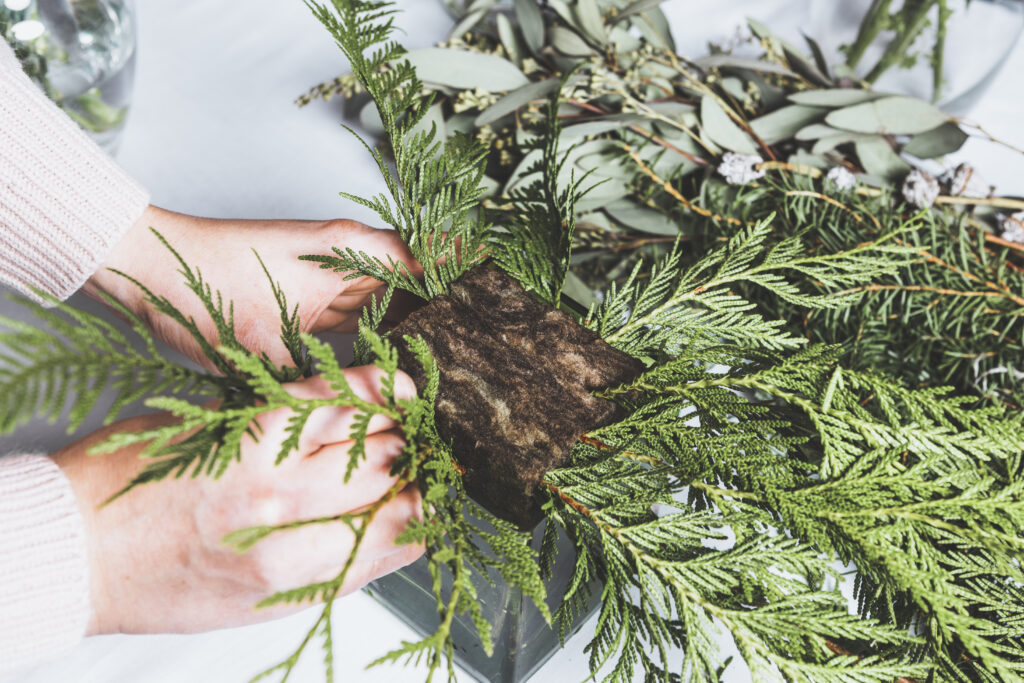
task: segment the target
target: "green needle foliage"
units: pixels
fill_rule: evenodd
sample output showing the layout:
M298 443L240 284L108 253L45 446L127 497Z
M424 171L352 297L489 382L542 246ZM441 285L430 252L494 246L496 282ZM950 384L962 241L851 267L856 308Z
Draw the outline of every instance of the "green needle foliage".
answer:
M325 601L322 616L286 660L263 675L286 680L314 640L322 641L327 679L333 678L332 601L342 590L368 527L383 506L411 484L423 493L423 521L410 524L399 541L424 544L439 616L437 630L381 656L374 664L420 662L434 675L455 678L453 620L467 614L486 652L494 646L475 587L494 574L523 592L566 634L591 602L592 585L599 581L601 605L594 638L587 647L595 680L717 681L730 666L719 645L731 638L755 681L839 682L1017 680L1024 677L1024 580L1019 530L1024 522L1024 416L995 401L978 408L976 398L881 372L849 345L810 344L798 321L853 321L885 284L938 261L960 269L987 249L979 237L960 255L934 251L924 237L940 231L927 215L871 213L854 198L793 187L777 212L708 221L703 250L685 250L680 239L651 264L640 264L578 319L648 369L632 382L596 393L622 407L619 420L581 436L567 464L547 473L541 486L546 526L540 553L531 551L528 534L493 516L465 494L458 454L438 432L434 412L441 381L437 363L421 338L404 338L427 378L416 399L395 398L398 352L380 328L393 290L400 287L428 299L444 293L455 278L489 257L552 307L563 304L575 219L583 200L565 162L580 150L558 151L557 91L528 181L493 212L509 220L493 228L481 208L484 155L463 137L447 142L422 126L426 116L416 72L390 37L394 12L389 3L337 0L310 6L352 62L354 72L378 107L395 159L394 172L380 149L372 151L391 194L363 201L393 225L425 268L422 284L402 266L345 250L307 258L349 276L372 275L391 286L362 313L356 357L384 370L383 405L359 400L329 346L307 334L272 280L294 368L281 368L238 344L228 304L183 262L181 272L219 331L218 345L201 340L197 323L154 292L145 292L150 305L189 331L220 375L191 374L163 361L140 321L131 319L148 352L137 353L103 322L63 307L70 319L37 309L64 342L12 321L1 361L3 388L25 401L4 403L3 424L12 427L39 411L54 417L67 403L76 417L95 405L94 379L133 397L141 391L186 390L191 396L149 399L148 405L175 413L180 422L144 433L114 435L97 453L140 443L151 463L133 486L171 476L218 476L240 458L243 438L260 438L259 417L286 408L293 415L277 460L289 458L312 411L329 405L356 407L348 476L364 457L369 420L378 413L398 422L407 444L392 470L398 481L380 500L355 513L238 530L225 539L242 553L269 536L313 524L343 524L356 538L353 554L334 579L269 595L261 605ZM337 394L330 399L297 399L283 385L308 372L319 372ZM543 579L563 560L574 568L566 597L549 615ZM725 202L744 192L767 193L771 181L741 190L707 191L704 201ZM552 1L552 10L596 29L595 15L564 12ZM574 557L555 557L559 532L571 539ZM1016 310L987 290L982 298L1008 317ZM1012 275L1002 270L980 284L995 291ZM623 8L622 17L643 12L649 2ZM655 206L677 198L668 193L650 197ZM214 407L194 399L219 397ZM915 321L929 314L914 306Z
M1024 274L1016 264L1012 249L994 242L970 215L940 210L915 211L887 192L878 197L840 191L806 178L781 175L765 178L758 187L709 195L709 204L716 211L728 206L741 208L733 214L747 222L761 220L768 215L777 215L771 241L803 235L815 255L836 252L876 239L888 225L905 225L898 242L916 251L917 259L870 283L849 288L862 295L859 305L805 314L784 299L761 295L752 289L740 290L768 316L789 320L791 331L815 342L843 344L847 363L856 368L882 370L915 385L949 384L989 402L1024 405L1021 380L1024 369ZM707 248L732 235L738 228L723 221L702 219L696 224L694 249ZM820 289L812 278L805 286Z
M50 329L46 330L1 316L0 324L8 330L0 333L0 434L7 433L38 415L55 421L70 407L69 432L74 431L93 410L105 390L112 389L117 396L104 415L106 424L112 422L124 406L148 395L169 392L214 393L226 383L224 378L179 366L165 359L149 331L136 316L109 296L104 295L104 302L126 319L142 343L139 350L119 328L103 320L68 307L60 307L59 312L23 298L19 301ZM59 302L38 291L38 297L53 307Z
M308 1L313 13L325 25L351 64L353 72L372 97L386 133L392 144L394 171L382 150L366 146L378 165L390 193L369 199L341 194L377 212L385 223L394 226L424 269L422 282L410 274L404 265L383 261L349 249L336 249L334 256L313 255L306 258L338 272L367 273L386 283L429 299L447 291L448 285L478 262L489 228L475 210L483 193L481 160L486 148L469 136L457 136L445 142L439 138L436 126L424 123L433 101L421 98L422 85L410 63L402 58L406 50L390 39L395 9L375 2L334 2L332 8Z
M613 285L600 305L594 305L585 323L610 344L632 356L672 357L687 348L716 345L722 341L773 349L794 348L807 341L789 333L782 320L766 320L753 311L757 306L730 290L738 285L755 286L768 298L776 299L792 306L812 310L846 310L864 295L852 285L866 285L913 262L916 255L911 248L897 244L898 232L840 251L808 256L799 235L769 245L774 215L733 235L725 245L686 268L679 243L640 281L641 264L637 264L621 288ZM816 291L803 292L798 284L803 278L816 283Z

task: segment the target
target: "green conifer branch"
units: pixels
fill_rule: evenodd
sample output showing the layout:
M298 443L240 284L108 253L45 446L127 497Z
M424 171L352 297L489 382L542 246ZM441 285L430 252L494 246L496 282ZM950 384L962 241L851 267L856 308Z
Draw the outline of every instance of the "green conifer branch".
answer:
M9 318L0 318L0 324L8 329L0 335L0 416L0 433L8 433L38 414L54 422L70 408L68 431L74 431L98 406L98 401L105 390L113 390L116 398L103 414L104 422L110 424L128 404L150 394L185 392L210 395L225 390L232 380L205 372L182 367L166 359L148 329L132 312L108 295L100 294L106 303L130 324L135 341L116 326L100 318L70 307L39 291L35 294L53 308L46 308L27 299L14 299L47 327L43 329Z
M754 311L755 306L732 290L740 284L754 285L771 297L806 310L845 310L864 294L849 286L869 283L913 261L916 255L910 247L896 243L900 231L839 251L809 255L799 235L769 245L773 216L736 232L725 245L686 269L679 243L652 268L646 282L639 282L640 263L622 286L613 285L601 304L593 306L585 322L616 348L636 356L662 355L670 357L688 346L718 344L719 340L771 349L795 348L805 342L784 329L782 320L766 320ZM799 284L804 279L815 282L820 291L804 291Z
M448 285L480 261L491 228L478 215L477 207L483 192L483 158L486 150L476 139L457 135L446 142L438 139L436 126L425 127L424 122L433 100L419 96L423 87L400 45L390 39L395 11L391 3L356 0L332 0L330 5L307 1L316 18L327 28L351 64L351 69L375 102L393 151L394 171L380 149L370 150L386 183L390 197L381 194L370 200L345 195L376 211L385 222L395 227L424 271L422 286L392 262L386 265L365 255L336 249L334 256L312 255L303 258L320 263L321 267L358 276L354 272L373 273L376 278L427 299L447 292ZM383 270L397 271L389 277Z

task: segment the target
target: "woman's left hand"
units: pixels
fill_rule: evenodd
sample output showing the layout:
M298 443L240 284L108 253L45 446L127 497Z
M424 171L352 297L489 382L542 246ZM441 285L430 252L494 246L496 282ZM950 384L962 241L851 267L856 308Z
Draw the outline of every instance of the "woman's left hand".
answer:
M93 297L105 291L126 306L170 346L203 365L210 366L194 339L173 320L152 310L137 285L111 271L116 269L134 278L196 321L205 338L215 347L219 345L216 328L196 295L187 288L178 263L149 228L156 229L193 269L198 270L214 292L220 291L226 304L233 301L236 336L249 350L266 352L276 364L290 364L291 359L280 339L280 312L269 281L253 251L259 254L271 276L282 287L291 309L298 305L302 331L313 333L329 331L353 332L360 314L373 293L383 293L382 283L366 276L345 281L344 275L320 268L318 264L299 260L299 255L332 255L332 247L351 248L387 261L388 256L406 266L415 277L422 271L394 230L375 229L354 221L228 220L199 218L150 207L115 247L104 264L85 285L85 291ZM396 301L392 312L401 314L403 306Z

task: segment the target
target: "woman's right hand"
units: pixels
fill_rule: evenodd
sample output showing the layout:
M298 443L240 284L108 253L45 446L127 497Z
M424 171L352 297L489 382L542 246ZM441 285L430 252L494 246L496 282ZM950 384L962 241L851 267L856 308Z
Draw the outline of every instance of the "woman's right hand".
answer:
M389 470L405 444L393 421L378 415L371 419L365 459L344 483L355 407L334 407L315 410L304 430L298 449L279 465L274 465L291 411L284 408L259 417L260 440L244 439L240 462L231 464L220 479L188 476L139 486L106 506L99 506L140 472L145 463L137 457L141 445L102 456L87 456L88 449L116 432L148 430L173 422L174 416L157 414L125 420L99 431L54 454L54 459L68 476L85 517L90 559L92 610L89 634L119 633L197 632L267 620L305 607L291 605L255 610L255 604L273 593L335 578L354 548L354 534L342 523L318 524L273 534L242 555L222 543L226 534L245 527L278 524L357 511L379 500L396 482ZM383 506L371 523L340 594L348 593L419 558L423 547L395 545L396 536L422 511L419 490L412 484ZM382 371L371 365L344 370L349 384L362 399L380 403ZM289 392L304 398L326 398L334 395L325 380L315 377L288 385ZM399 372L395 384L396 398L413 398L416 389L410 377Z

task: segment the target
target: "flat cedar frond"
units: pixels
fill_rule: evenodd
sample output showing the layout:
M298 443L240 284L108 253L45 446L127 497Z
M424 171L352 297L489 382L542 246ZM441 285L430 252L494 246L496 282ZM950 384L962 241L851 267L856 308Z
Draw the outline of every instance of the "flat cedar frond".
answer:
M899 244L913 249L917 257L893 271L842 289L862 295L855 306L803 313L799 306L752 286L739 285L739 292L768 317L790 321L790 330L815 342L843 344L850 367L880 371L913 384L950 384L961 392L991 401L1024 405L1021 378L1024 371L1024 271L1013 265L1008 249L986 240L986 230L969 215L937 210L913 212L887 190L878 197L841 192L799 176L779 173L765 178L759 187L708 194L712 210L729 212L731 207L742 207L742 218L754 221L776 214L772 240L786 239L796 234L804 235L812 254L834 253L877 238L884 226L900 226ZM734 233L735 226L699 218L693 232L702 237L693 245L696 251ZM819 199L819 195L836 199L846 208L842 210ZM825 291L810 277L804 284L811 290Z
M183 367L165 359L150 332L134 314L106 294L103 300L131 324L132 336L101 318L70 307L40 292L35 293L54 308L49 309L26 299L15 299L49 329L43 329L12 319L0 318L0 324L8 329L0 333L0 432L7 433L37 415L55 421L70 408L68 431L75 431L94 409L104 391L113 389L116 398L103 414L105 423L113 422L125 406L147 395L188 391L197 394L216 394L233 384L230 379Z
M1024 665L1018 651L1024 624L993 620L996 605L1019 604L1024 546L1017 536L1024 521L1024 489L1018 480L1024 446L1024 416L999 409L973 409L943 389L908 390L885 376L839 369L840 348L813 346L792 355L753 354L741 349L686 353L603 395L623 401L633 415L586 437L576 453L576 465L547 473L553 516L564 525L584 558L577 571L598 573L606 583L600 628L592 647L592 666L631 660L651 675L668 668L667 652L682 646L687 670L697 679L710 676L716 662L715 631L723 627L730 632L756 680L891 680L894 670L904 677L931 675L967 680L983 673L1003 680L1016 677ZM829 557L858 567L859 617L823 583ZM675 502L658 514L652 504L661 497L688 498L693 509ZM722 550L699 542L723 533L736 542ZM966 658L974 675L953 663ZM605 680L621 680L614 668Z
M385 264L364 254L336 249L334 255L310 255L302 258L320 263L322 267L357 276L361 272L427 299L447 292L448 285L480 261L491 228L478 216L477 207L484 191L482 163L486 150L477 140L459 135L446 142L439 138L436 127L423 124L433 101L420 97L422 85L409 61L402 59L405 49L390 39L395 11L391 3L354 0L333 0L332 5L307 2L317 18L324 24L350 62L353 71L375 102L384 128L393 145L394 171L380 149L370 149L389 191L390 198L382 194L370 199L344 195L374 210L387 223L394 227L424 270L422 285L394 263Z
M527 291L535 292L540 298L557 308L569 269L572 243L575 227L576 204L583 194L579 191L579 182L571 172L565 188L559 188L559 182L571 152L560 153L558 146L562 129L557 114L561 91L556 91L548 105L548 120L553 123L537 141L540 158L525 174L536 177L526 185L512 189L510 195L512 210L504 215L511 222L508 230L494 232L492 255L497 264L521 283Z
M688 347L717 344L721 340L754 348L782 349L799 347L805 341L785 330L783 320L765 320L754 304L732 290L742 285L753 285L773 297L807 310L845 310L864 294L858 291L846 291L851 285L870 282L914 260L914 250L896 243L898 232L841 251L807 255L807 247L798 236L770 244L773 219L772 215L755 224L737 231L724 246L686 268L679 243L651 268L647 281L640 282L640 263L622 286L613 285L600 305L593 306L585 323L614 346L634 356L671 357ZM806 292L799 284L805 278L818 284L818 292Z

